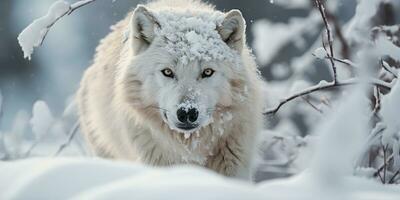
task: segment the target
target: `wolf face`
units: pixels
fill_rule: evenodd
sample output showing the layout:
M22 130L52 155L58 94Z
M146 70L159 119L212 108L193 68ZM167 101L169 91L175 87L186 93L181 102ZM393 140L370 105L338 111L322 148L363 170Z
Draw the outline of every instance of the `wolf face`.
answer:
M161 12L155 13L143 6L138 6L133 13L131 21L129 53L135 54L127 66L123 77L126 90L127 100L137 108L157 110L157 115L173 130L188 133L193 132L213 122L213 115L219 110L230 109L236 100L235 85L242 80L245 68L241 66L240 56L244 43L244 36L245 22L239 10L232 10L226 14L218 12L211 15L205 12L193 13L184 12L173 15Z
M210 123L213 114L217 106L222 107L228 107L232 105L231 90L229 83L229 79L231 75L230 71L223 69L229 69L223 63L213 62L208 62L194 61L184 65L181 63L162 63L155 71L152 76L148 76L149 81L145 81L143 87L148 88L145 95L149 101L153 100L156 105L160 108L160 114L169 127L179 131L190 132L195 130Z

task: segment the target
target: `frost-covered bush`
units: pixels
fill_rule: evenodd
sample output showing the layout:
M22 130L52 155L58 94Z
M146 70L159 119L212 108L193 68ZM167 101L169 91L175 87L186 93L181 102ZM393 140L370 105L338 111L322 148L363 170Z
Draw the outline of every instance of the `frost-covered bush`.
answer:
M18 159L35 156L50 156L57 155L61 153L65 155L85 155L86 152L78 133L78 125L76 122L77 119L74 102L67 106L63 114L58 117L54 117L46 102L39 100L34 103L31 114L21 109L17 114L13 122L12 129L0 133L0 160L9 160Z
M268 81L266 91L269 103L265 113L270 119L274 119L275 123L271 123L270 130L265 132L266 138L263 148L265 153L265 160L260 169L270 176L284 176L297 173L309 166L315 144L319 139L319 132L310 135L310 130L314 130L317 124L324 122L329 113L336 112L339 104L351 94L349 87L364 81L368 83L368 94L362 97L370 102L364 106L370 111L352 109L351 113L362 113L370 120L364 121L359 118L350 118L329 128L334 130L318 130L323 131L330 131L342 136L342 140L354 143L360 142L340 133L345 126L357 126L361 124L366 127L365 140L361 141L364 146L357 155L353 167L354 173L359 175L373 177L384 183L400 183L400 139L400 123L397 110L400 105L399 85L397 82L400 57L399 38L400 34L399 25L392 24L396 19L390 19L389 11L394 12L400 10L398 3L390 1L372 0L359 0L353 16L345 21L339 21L335 15L341 7L346 6L345 1L315 1L307 17L295 18L286 23L275 23L265 20L257 21L253 31L255 36L254 47L260 63L271 68L272 80ZM284 47L291 43L304 53L298 57L291 58L286 63L272 63L274 57L284 52ZM331 74L328 80L315 81L321 77L318 72L323 65ZM305 45L308 38L317 32L315 42L310 45ZM345 151L335 152L342 156L347 156Z

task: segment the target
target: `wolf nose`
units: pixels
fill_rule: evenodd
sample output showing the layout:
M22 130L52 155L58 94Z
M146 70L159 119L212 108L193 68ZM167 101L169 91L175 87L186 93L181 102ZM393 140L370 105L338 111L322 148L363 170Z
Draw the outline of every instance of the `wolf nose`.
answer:
M199 113L197 109L195 108L186 109L184 108L179 108L177 112L177 117L180 122L184 123L191 122L191 123L195 122L198 118Z

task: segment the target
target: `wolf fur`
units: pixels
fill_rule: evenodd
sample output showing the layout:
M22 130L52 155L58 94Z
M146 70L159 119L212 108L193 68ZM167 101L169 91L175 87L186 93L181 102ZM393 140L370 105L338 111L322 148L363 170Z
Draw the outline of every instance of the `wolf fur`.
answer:
M102 40L97 49L93 64L85 72L77 95L78 99L81 129L90 147L96 155L108 158L130 160L156 166L167 166L179 164L194 164L204 166L224 175L245 178L249 178L256 147L256 141L262 122L261 82L254 59L245 41L245 23L240 11L234 10L224 13L217 11L214 7L199 0L159 0L143 5L138 5L134 11L112 28L112 32ZM162 27L157 18L159 12L165 12L185 16L193 16L210 13L220 14L223 18L216 26L215 31L222 42L235 56L235 61L210 58L204 63L200 58L183 62L172 53L165 50L165 38L160 38L156 29ZM206 105L207 112L200 113L199 120L204 119L195 131L178 130L170 120L176 120L175 109L189 94L193 88L201 92L191 100ZM214 68L216 74L211 77L199 80L197 75L204 68L203 63ZM179 78L169 79L161 74L160 69L167 66L171 67Z

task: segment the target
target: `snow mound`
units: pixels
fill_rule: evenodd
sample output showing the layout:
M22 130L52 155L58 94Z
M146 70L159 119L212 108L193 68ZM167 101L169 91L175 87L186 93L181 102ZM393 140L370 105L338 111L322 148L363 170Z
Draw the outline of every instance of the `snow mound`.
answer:
M181 166L170 168L153 168L126 162L110 161L98 159L72 159L63 158L43 159L35 158L18 161L0 163L0 199L107 199L191 199L195 200L214 199L224 200L247 199L264 199L285 200L294 199L298 200L329 199L329 194L320 191L329 191L336 194L341 199L350 199L354 200L367 199L393 200L398 198L400 194L400 188L393 186L384 186L374 181L361 178L350 177L340 185L321 186L315 183L308 172L292 178L275 181L270 181L254 184L224 177L202 168L191 166Z

